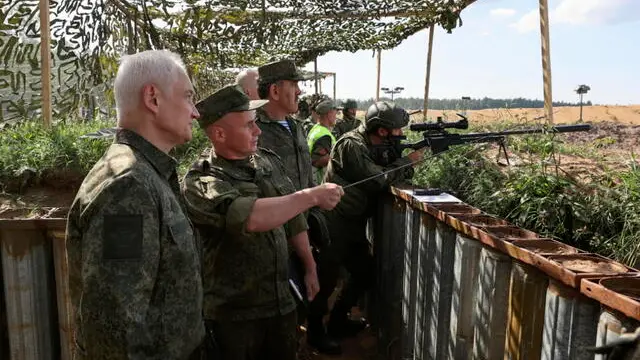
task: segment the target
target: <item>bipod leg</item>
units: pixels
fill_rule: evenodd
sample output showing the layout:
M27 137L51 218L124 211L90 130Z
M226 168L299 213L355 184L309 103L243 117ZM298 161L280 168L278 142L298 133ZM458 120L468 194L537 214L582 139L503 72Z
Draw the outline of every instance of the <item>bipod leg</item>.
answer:
M504 140L501 140L499 143L499 147L498 156L499 158L500 152L501 149L504 153L507 164L507 166L510 166L510 163L507 151L506 145Z

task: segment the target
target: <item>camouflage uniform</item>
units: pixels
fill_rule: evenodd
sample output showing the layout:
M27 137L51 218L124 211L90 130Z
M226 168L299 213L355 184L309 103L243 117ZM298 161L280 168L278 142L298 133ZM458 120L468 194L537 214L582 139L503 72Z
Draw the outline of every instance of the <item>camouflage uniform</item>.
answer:
M296 331L295 302L289 290L288 275L288 238L307 230L307 223L302 215L298 215L284 225L265 232L250 233L245 230L247 220L257 199L287 195L295 191L283 165L276 154L265 149L260 149L257 154L242 160L228 160L217 155L213 150L207 158L199 160L185 176L183 188L189 215L204 243L203 270L204 302L204 316L214 333L223 359L252 359L260 357L288 360L294 360L296 349ZM239 94L224 93L224 88L202 103L197 105L203 128L218 119L207 114L223 114L227 105Z
M341 266L346 267L351 277L334 304L328 329L331 333L332 322L338 327L346 321L346 316L362 294L371 287L374 264L366 234L367 221L377 207L376 200L379 194L387 189L391 185L410 179L413 175L413 168L409 166L345 189L345 193L340 202L333 210L325 212L331 240L329 251L323 252L318 266L326 270L319 273L320 291L312 303L310 311L320 318L326 313L328 300L335 288ZM364 123L359 128L344 135L334 145L325 180L344 186L382 173L390 169L409 164L411 161L407 158L399 158L384 167L380 165L381 161L375 156ZM388 128L405 126L405 125L397 124Z
M175 160L132 131L118 129L114 142L85 178L72 205L68 216L67 233L70 296L75 313L76 342L80 359L187 359L202 342L204 335L202 312L202 290L200 268L200 254L180 194Z
M262 132L259 138L259 146L274 151L284 162L289 177L293 183L296 191L315 186L312 171L311 160L304 130L291 116L286 118L290 131L276 120L270 118L263 110L259 109L257 113L257 123ZM283 59L283 61L267 64L258 68L261 83L273 83L280 80L289 80L296 81L304 79L292 62Z
M351 109L357 109L357 103L353 100L347 100L343 106L344 111L342 120L339 120L333 130L334 136L338 139L344 134L357 128L363 123L360 120L350 114L346 113L346 110Z

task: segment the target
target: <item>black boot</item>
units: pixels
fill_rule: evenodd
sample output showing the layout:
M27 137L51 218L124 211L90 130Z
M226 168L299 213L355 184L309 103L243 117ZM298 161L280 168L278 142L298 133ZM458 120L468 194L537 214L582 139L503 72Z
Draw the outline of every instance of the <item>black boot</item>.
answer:
M323 324L321 320L312 320L310 319L308 323L307 334L307 343L319 352L324 354L333 355L340 355L342 352L341 346L327 334Z
M353 337L366 328L368 324L364 318L354 319L356 320L350 318L349 313L350 307L345 305L341 298L338 298L331 312L329 321L327 327L327 332L331 337L339 340L344 338Z

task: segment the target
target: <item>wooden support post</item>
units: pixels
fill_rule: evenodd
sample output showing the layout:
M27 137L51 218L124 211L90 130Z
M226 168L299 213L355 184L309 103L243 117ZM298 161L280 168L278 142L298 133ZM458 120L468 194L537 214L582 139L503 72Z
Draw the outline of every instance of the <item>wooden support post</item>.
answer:
M333 76L333 98L334 102L337 101L336 94L336 74L334 71Z
M428 52L427 54L426 69L425 88L424 93L423 116L423 120L425 121L427 120L428 104L429 95L430 79L431 63L432 55L432 51L434 32L434 25L432 24L429 30Z
M317 55L314 59L314 78L315 94L316 94L320 93L318 91L319 86L318 82L319 82L318 76L318 72Z
M49 6L49 0L40 0L39 4L41 37L40 51L41 53L41 69L42 99L42 114L44 125L47 128L51 127L52 119L52 111L51 80L51 70L50 33Z
M381 50L377 50L377 72L376 91L376 97L375 95L376 102L379 101L380 85L381 62Z
M551 61L550 58L550 44L548 6L548 0L539 0L540 23L541 37L541 45L542 61L543 75L544 97L544 102L545 114L548 124L554 124L553 114L552 91Z

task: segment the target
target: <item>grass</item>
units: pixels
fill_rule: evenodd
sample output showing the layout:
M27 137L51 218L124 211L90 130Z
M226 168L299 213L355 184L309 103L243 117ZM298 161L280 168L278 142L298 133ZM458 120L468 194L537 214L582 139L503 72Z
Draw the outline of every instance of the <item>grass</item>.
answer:
M500 167L483 152L472 146L460 146L427 161L417 169L414 181L417 185L440 188L451 191L462 200L487 212L506 219L514 224L575 246L587 251L595 252L633 266L640 260L640 170L633 157L629 168L621 170L606 170L602 173L588 173L579 180L552 165L559 153L585 157L597 162L600 156L593 150L601 141L592 144L572 145L563 144L551 135L533 136L514 136L509 138L509 150L528 160L524 165L510 168Z
M40 121L34 120L18 124L0 131L0 187L5 189L20 176L24 169L28 168L35 172L36 178L42 180L56 173L64 172L82 178L100 158L112 142L114 138L88 139L79 138L81 136L102 129L115 127L115 120L106 120L84 123L75 121L65 122L58 122L49 129L45 129ZM194 125L194 137L192 141L176 148L171 153L179 162L178 170L180 175L184 174L207 146L208 140L198 127Z

